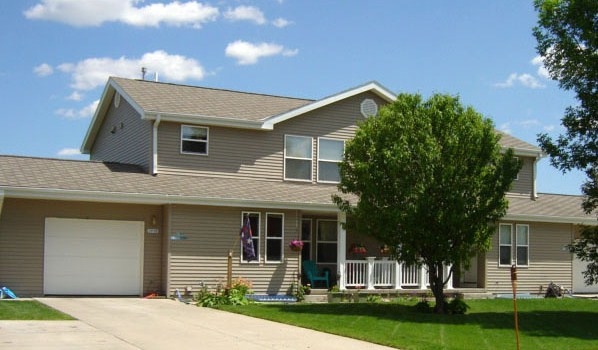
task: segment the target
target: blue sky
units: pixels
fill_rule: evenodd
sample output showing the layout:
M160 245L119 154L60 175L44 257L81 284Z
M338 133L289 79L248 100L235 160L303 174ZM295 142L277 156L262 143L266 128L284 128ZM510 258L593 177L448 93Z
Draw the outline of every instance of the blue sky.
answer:
M147 67L149 79L157 73L159 81L297 97L319 99L374 80L396 93L419 93L426 97L437 92L459 95L463 104L470 105L494 121L496 128L535 145L538 132L556 135L564 131L560 122L564 109L575 102L572 94L558 89L556 82L547 79L531 31L536 22L532 1L514 0L490 1L424 1L390 0L386 1L240 0L203 1L69 0L22 0L0 2L0 100L4 111L0 116L0 154L75 159L88 159L78 151L108 76L141 78L141 67ZM544 158L539 164L538 186L539 192L579 194L584 175L576 172L563 175Z

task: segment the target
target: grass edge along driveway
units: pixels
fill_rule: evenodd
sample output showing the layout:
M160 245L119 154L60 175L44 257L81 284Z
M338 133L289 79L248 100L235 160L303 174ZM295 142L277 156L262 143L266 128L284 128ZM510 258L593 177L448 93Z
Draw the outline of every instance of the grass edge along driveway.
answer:
M415 310L416 300L403 300L385 303L285 304L252 304L245 306L220 306L222 310L294 325L402 349L441 349L454 350L473 349L516 349L513 310L513 301L508 299L489 299L487 300L466 300L467 304L471 307L466 315L440 315L421 313ZM520 349L573 349L577 350L590 349L598 349L598 300L564 298L562 299L532 299L518 300L519 325Z
M68 315L54 309L36 300L26 300L18 299L16 300L0 300L0 320L74 320L74 318Z

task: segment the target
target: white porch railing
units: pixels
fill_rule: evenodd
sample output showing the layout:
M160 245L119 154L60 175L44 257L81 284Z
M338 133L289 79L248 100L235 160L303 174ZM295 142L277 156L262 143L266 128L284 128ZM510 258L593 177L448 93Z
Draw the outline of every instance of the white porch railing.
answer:
M340 289L343 290L348 287L357 288L365 288L371 290L378 288L402 289L404 287L414 287L420 289L426 289L429 285L429 277L425 266L419 267L410 265L406 265L393 260L378 260L374 257L369 257L364 260L347 260L339 265L341 268ZM452 290L452 276L445 287ZM448 272L451 266L445 267L445 276Z

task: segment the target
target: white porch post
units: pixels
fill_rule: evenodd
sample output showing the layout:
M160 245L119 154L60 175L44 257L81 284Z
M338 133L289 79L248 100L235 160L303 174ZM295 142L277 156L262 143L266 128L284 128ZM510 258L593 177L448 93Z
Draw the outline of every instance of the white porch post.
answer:
M394 285L394 289L402 289L402 271L403 263L399 263L398 261L395 261L395 266Z
M447 282L446 287L447 290L453 289L453 275L451 275ZM450 272L452 265L448 264L450 265L446 265L443 267L445 271L443 271L447 276Z
M427 289L426 280L426 266L423 264L422 264L419 270L419 289Z
M374 262L376 258L374 257L368 257L366 258L367 262L367 289L370 290L374 290Z
M346 231L344 227L346 220L346 213L341 211L337 213L337 273L338 285L340 290L346 290L346 280L344 272L345 271L346 253Z

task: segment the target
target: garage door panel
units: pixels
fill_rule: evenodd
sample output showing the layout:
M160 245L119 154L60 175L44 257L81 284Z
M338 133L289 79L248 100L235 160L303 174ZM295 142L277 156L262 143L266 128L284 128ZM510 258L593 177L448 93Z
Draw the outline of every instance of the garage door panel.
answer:
M44 294L97 295L139 295L141 291L143 232L143 222L46 218L46 225L44 276Z

